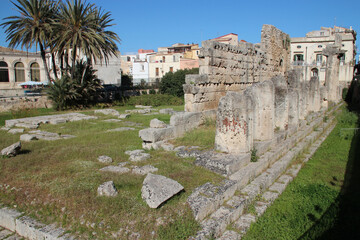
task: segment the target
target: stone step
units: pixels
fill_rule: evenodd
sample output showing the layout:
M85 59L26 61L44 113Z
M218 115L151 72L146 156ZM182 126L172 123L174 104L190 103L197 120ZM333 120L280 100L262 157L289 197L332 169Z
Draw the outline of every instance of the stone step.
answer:
M258 162L252 162L247 165L236 173L229 177L235 184L236 188L240 191L234 196L227 195L222 204L217 203L217 207L212 208L213 211L207 211L206 214L199 214L197 220L205 219L206 215L210 217L202 221L202 230L198 232L196 239L207 239L210 237L224 237L222 234L230 223L235 222L239 222L244 210L248 208L251 203L254 203L256 214L261 215L265 212L267 208L284 190L301 169L301 164L296 164L288 168L295 157L317 140L314 147L309 148L310 153L306 158L310 158L320 144L319 141L323 141L331 131L325 129L326 136L322 136L324 128L320 127L316 131L312 131L315 124L309 124L305 130L299 131L292 136L300 141L295 141L291 139L287 139L285 144L281 145L278 151L271 150L267 152L260 158ZM273 159L269 160L269 156L275 156L281 156L280 159ZM262 201L256 200L262 193ZM315 119L314 122L320 124L321 120ZM331 126L331 120L326 125ZM240 230L242 231L246 229L241 227ZM204 209L206 209L206 204L203 205ZM271 161L276 161L273 165Z

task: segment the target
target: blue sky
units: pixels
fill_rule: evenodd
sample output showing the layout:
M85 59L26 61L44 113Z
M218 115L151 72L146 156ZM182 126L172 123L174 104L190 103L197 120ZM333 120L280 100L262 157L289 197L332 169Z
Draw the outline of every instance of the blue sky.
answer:
M235 33L239 35L239 39L243 39L249 42L256 43L260 41L261 30L262 24L270 24L275 26L293 37L301 37L313 30L318 30L321 26L332 27L336 22L337 26L347 27L351 26L360 34L359 2L354 0L338 1L329 0L311 1L306 0L300 1L267 1L215 0L185 0L181 1L161 0L134 0L130 1L120 0L88 0L107 11L111 12L115 25L111 30L117 33L122 40L118 47L122 53L135 52L140 48L157 50L160 46L168 46L175 43L201 43L201 41L217 37L229 33ZM2 23L4 17L17 14L13 6L9 0L1 0L0 18ZM0 46L6 46L4 29L0 29Z

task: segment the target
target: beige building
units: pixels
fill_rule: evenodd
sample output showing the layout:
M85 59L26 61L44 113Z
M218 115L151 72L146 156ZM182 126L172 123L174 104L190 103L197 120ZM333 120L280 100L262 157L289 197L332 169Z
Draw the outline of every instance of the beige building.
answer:
M42 82L47 83L43 62L41 58L40 53L34 53L17 50L12 49L4 47L0 47L0 96L12 96L23 95L24 92L22 88L19 84L29 81Z
M291 38L291 57L292 65L297 68L302 68L305 80L309 80L313 76L318 76L321 83L325 83L325 77L327 66L327 57L322 54L327 45L335 43L335 36L338 35L341 37L341 50L345 50L345 53L341 55L339 70L339 82L348 82L352 80L353 76L356 52L355 44L356 38L356 32L353 30L335 26L334 28L329 28L323 27L319 30L314 31L307 33L305 37Z
M231 34L227 34L213 39L210 39L210 41L216 41L216 42L228 44L233 45L238 45L238 35L233 33L229 33Z
M177 43L169 47L158 47L158 53L151 54L149 58L149 80L152 82L162 78L166 73L171 72L175 72L181 69L190 69L199 67L198 58L200 51L198 44L185 44Z

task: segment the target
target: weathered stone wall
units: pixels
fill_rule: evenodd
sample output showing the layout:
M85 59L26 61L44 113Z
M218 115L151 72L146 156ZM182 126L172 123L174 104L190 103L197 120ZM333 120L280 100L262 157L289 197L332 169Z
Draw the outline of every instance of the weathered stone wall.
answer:
M20 97L4 98L0 99L0 112L4 112L12 110L16 111L20 110L36 108L51 108L52 106L52 102L45 96L31 96L27 97Z
M199 75L187 75L184 87L185 97L185 111L192 112L200 112L204 110L217 109L220 98L225 95L229 91L241 92L249 85L269 79L277 75L285 76L290 67L290 40L289 36L273 26L269 25L263 25L261 36L261 44L256 44L240 42L236 45L225 44L212 41L204 41L200 50L199 61Z

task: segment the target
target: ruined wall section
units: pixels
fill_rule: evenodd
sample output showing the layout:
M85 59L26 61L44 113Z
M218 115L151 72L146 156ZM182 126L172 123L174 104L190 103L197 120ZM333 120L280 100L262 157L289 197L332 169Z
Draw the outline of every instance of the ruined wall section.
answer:
M199 61L199 75L187 75L184 87L185 97L185 111L192 112L200 112L206 110L212 110L217 108L220 98L225 95L229 91L241 92L254 83L263 81L272 78L273 76L280 75L284 76L290 66L290 49L288 40L289 36L271 25L264 25L262 31L262 39L260 44L256 44L240 42L236 45L225 44L212 41L204 41L200 50Z

